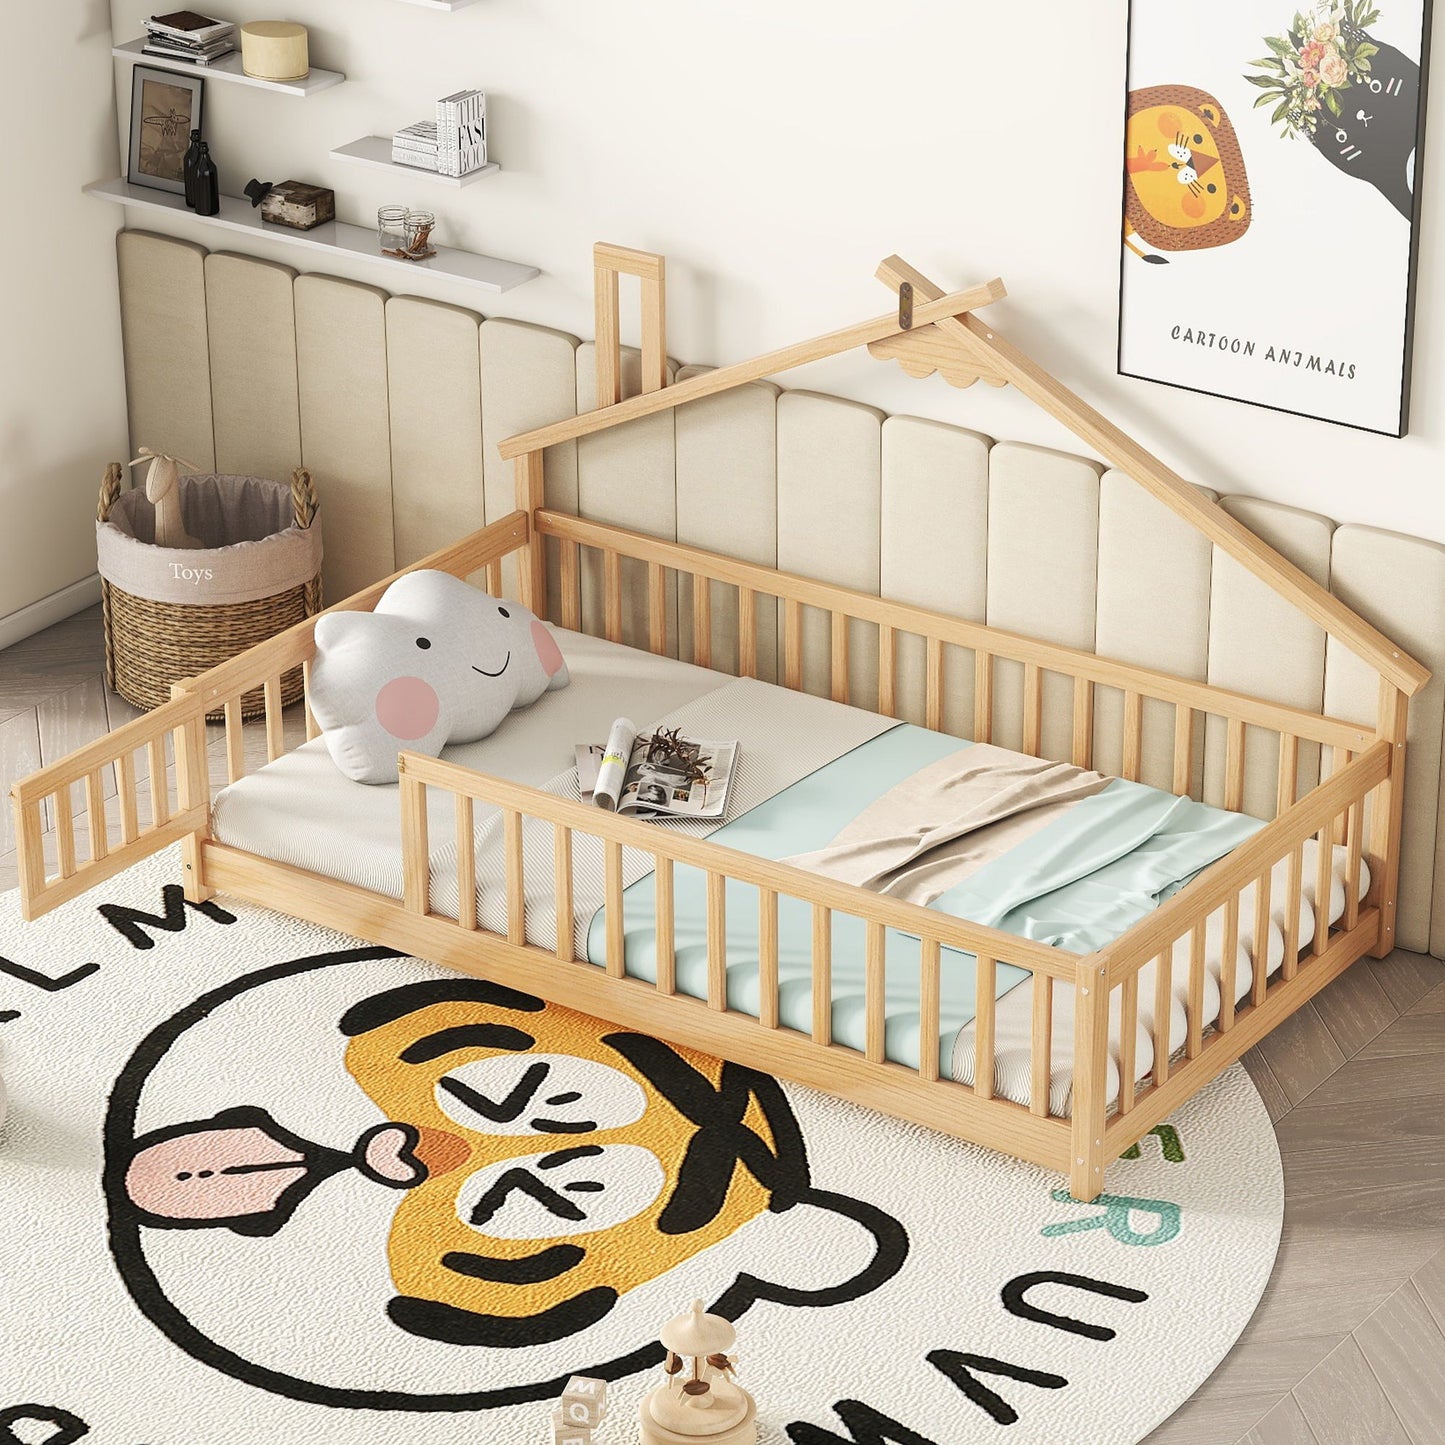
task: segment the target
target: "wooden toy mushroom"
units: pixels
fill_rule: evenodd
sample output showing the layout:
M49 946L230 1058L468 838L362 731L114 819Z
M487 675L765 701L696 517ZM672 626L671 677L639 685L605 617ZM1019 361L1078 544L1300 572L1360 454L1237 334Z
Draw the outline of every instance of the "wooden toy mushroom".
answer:
M689 1445L700 1440L712 1445L757 1445L756 1404L749 1393L736 1384L735 1328L728 1319L705 1312L702 1300L695 1300L690 1310L670 1321L661 1331L660 1340L667 1353L664 1367L667 1382L647 1394L640 1406L641 1445Z
M143 446L138 457L128 465L134 467L148 461L150 465L145 484L146 497L155 508L155 529L154 544L161 547L190 550L203 548L204 544L185 531L178 484L180 467L195 471L195 465L181 459L163 454Z

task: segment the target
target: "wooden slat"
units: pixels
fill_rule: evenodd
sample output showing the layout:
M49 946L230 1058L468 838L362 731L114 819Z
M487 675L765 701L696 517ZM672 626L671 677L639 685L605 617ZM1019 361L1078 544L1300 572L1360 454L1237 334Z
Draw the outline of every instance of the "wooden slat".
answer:
M400 805L403 839L404 905L409 913L426 915L430 910L430 879L428 821L426 806L426 785L403 774L400 780Z
M1125 978L1121 986L1120 1037L1120 1073L1119 1110L1122 1115L1133 1107L1136 1091L1138 1015L1138 973L1132 973Z
M1324 951L1329 941L1330 903L1333 881L1333 821L1322 828L1317 836L1317 865L1315 881L1315 933L1311 949L1312 956L1318 957Z
M1379 690L1377 731L1390 745L1390 774L1377 791L1371 814L1369 851L1372 873L1371 893L1380 915L1380 936L1371 952L1377 959L1387 956L1395 947L1395 926L1400 868L1400 850L1404 805L1404 771L1408 725L1408 704L1406 692L1392 685L1382 677Z
M709 1007L719 1012L727 1010L727 967L725 894L726 878L722 873L709 872L707 876L707 999Z
M499 599L503 594L503 581L502 566L500 560L493 560L486 564L484 571L485 588L489 595Z
M1218 1026L1221 1032L1227 1031L1234 1023L1238 982L1239 922L1239 895L1232 896L1225 903L1224 910Z
M606 928L605 949L605 963L607 974L614 978L625 978L625 932L623 906L623 853L621 844L609 840L604 844L605 861Z
M134 754L128 751L121 754L117 762L117 797L120 813L122 843L127 846L135 841L139 833L136 788L136 775Z
M557 822L554 826L554 897L556 905L556 954L560 962L572 962L575 958L575 919L573 897L573 845L571 828Z
M919 1035L920 1075L925 1081L937 1081L939 1077L940 1055L940 946L937 940L924 937L921 942L920 955L920 1031Z
M707 578L694 575L692 582L694 652L693 662L698 666L710 668L712 664L712 606L711 583Z
M812 910L812 1039L817 1044L830 1044L832 1040L831 927L831 909L816 902Z
M622 629L621 557L617 551L610 549L604 552L604 629L607 640L616 643L621 641Z
M943 729L944 656L943 645L940 639L930 637L926 641L926 689L925 722L927 728L936 731Z
M879 628L878 712L883 716L892 718L897 716L897 634L893 627L883 624Z
M1344 925L1347 930L1352 930L1358 922L1360 903L1361 861L1362 857L1364 826L1364 800L1357 800L1350 808L1347 835L1347 865L1346 869Z
M1189 1059L1196 1058L1201 1050L1204 1018L1204 991L1206 974L1205 959L1205 922L1201 918L1189 932L1189 973L1187 997L1187 1023L1186 1054Z
M994 672L992 655L982 650L975 650L975 696L974 741L980 743L990 743L992 738L993 703L994 695L993 680Z
M1153 1039L1154 1056L1152 1073L1154 1086L1158 1087L1167 1082L1170 1071L1170 1031L1173 995L1172 947L1157 956L1155 960L1156 973L1155 978Z
M667 648L667 604L664 569L659 563L648 563L648 620L649 650L655 655L665 655Z
M1302 895L1303 845L1294 848L1289 857L1289 871L1286 895L1284 936L1284 954L1281 973L1286 981L1295 978L1298 968L1299 938L1299 917Z
M579 555L581 550L580 545L563 540L560 551L561 599L561 620L564 627L573 631L581 631L581 600Z
M106 858L109 852L103 776L99 769L86 774L85 789L90 856L91 861L100 861Z
M74 877L77 871L77 854L74 827L74 816L70 788L62 788L54 797L55 827L59 876L63 879Z
M1245 770L1245 725L1241 719L1230 718L1227 725L1224 806L1231 811L1240 811L1243 805Z
M845 615L835 612L830 617L830 690L833 701L845 704L849 703L849 620Z
M1124 697L1123 747L1122 758L1122 777L1129 781L1139 781L1142 762L1143 736L1143 726L1142 697L1137 692L1127 691Z
M1042 703L1041 670L1036 663L1024 663L1023 705L1023 752L1032 757L1040 757L1042 721Z
M897 311L771 352L752 360L706 372L656 392L640 394L611 407L600 402L601 389L599 384L599 410L562 420L504 440L498 450L505 461L663 410L719 393L901 333ZM943 317L956 315L1001 299L1006 293L1003 283L998 279L915 306L914 325L919 328Z
M264 684L265 725L268 762L274 762L285 753L282 708L281 677L276 675L267 678Z
M504 831L507 908L507 940L514 945L526 943L525 886L523 840L523 816L519 811L509 810L504 813Z
M526 551L519 561L519 581L520 601L540 618L545 616L547 607L546 546L535 526L535 516L545 504L545 459L539 452L517 457L514 467L514 505L526 520ZM487 563L488 586L492 589L495 578L494 595L501 595L500 553Z
M1294 804L1297 798L1299 738L1291 734L1280 733L1277 785L1277 812L1282 813Z
M1035 973L1033 981L1031 1029L1031 1079L1030 1112L1037 1117L1049 1116L1052 1067L1052 1017L1053 979Z
M886 1011L886 933L883 925L870 921L866 927L865 962L865 1055L871 1062L880 1063L885 1057Z
M784 686L792 690L802 690L802 617L801 604L793 599L786 599L784 609Z
M313 710L312 703L312 662L308 659L302 664L303 682L303 703L306 740L311 741L322 735L322 730Z
M763 1027L776 1030L779 1025L779 1010L778 909L777 894L769 888L760 888L759 894L759 1020Z
M975 962L975 1029L974 1094L980 1098L991 1099L994 1094L996 997L997 983L995 960L987 955L978 955Z
M152 827L160 827L168 821L170 815L169 794L164 737L153 737L146 743L148 780L150 792Z
M246 773L242 711L241 699L239 695L226 701L224 708L225 745L228 781L233 784L242 779Z
M744 587L739 589L739 677L755 679L758 675L758 642L756 593L750 588Z
M1256 882L1256 898L1252 968L1251 1004L1256 1007L1264 1001L1268 986L1268 959L1270 936L1272 930L1271 913L1272 870L1267 870Z
M1177 796L1186 797L1192 794L1194 739L1194 709L1184 703L1175 703L1175 712L1171 789Z
M601 259L594 262L594 317L596 344L595 373L595 388L596 404L599 409L611 408L621 401L622 394L619 287L618 272ZM502 452L503 460L514 454L507 451L504 444ZM525 452L541 451L538 447L521 449Z
M454 795L455 842L457 855L458 923L464 929L475 930L477 922L476 842L473 800L463 795Z
M1092 763L1094 728L1094 684L1082 675L1074 678L1074 692L1072 714L1072 739L1071 758L1074 765L1081 768L1090 768Z

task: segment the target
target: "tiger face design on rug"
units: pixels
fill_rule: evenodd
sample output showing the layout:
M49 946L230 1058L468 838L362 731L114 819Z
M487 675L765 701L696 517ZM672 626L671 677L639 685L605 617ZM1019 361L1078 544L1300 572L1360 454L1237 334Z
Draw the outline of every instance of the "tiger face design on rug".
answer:
M359 950L275 967L218 989L152 1032L115 1086L108 1123L106 1182L115 1262L140 1307L187 1352L240 1378L291 1397L336 1405L422 1410L481 1408L549 1397L578 1368L616 1380L657 1359L650 1319L661 1304L694 1289L732 1319L759 1301L819 1307L859 1298L896 1275L909 1250L902 1226L866 1202L815 1187L799 1122L775 1079L602 1022L487 981L451 975L375 988L385 951ZM808 1239L836 1245L820 1281L817 1260L798 1260L803 1279L769 1278L755 1244L797 1215ZM227 1089L200 1036L223 1048L244 1047L256 1027L276 1035L278 1058L261 1036ZM287 1332L303 1358L285 1360Z
M1136 235L1156 250L1177 252L1211 248L1235 242L1245 234L1252 219L1249 186L1243 155L1234 128L1219 102L1209 93L1191 86L1166 85L1132 91L1128 98L1125 153L1125 245L1134 254L1159 265L1167 259L1144 251L1130 239Z

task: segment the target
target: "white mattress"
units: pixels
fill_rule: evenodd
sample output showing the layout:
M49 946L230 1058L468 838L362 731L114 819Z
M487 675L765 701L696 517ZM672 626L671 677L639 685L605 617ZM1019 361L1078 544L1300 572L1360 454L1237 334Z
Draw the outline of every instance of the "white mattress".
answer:
M344 777L333 764L323 740L317 738L216 794L212 810L212 834L219 842L395 898L403 895L399 786L358 784ZM557 628L551 628L570 670L571 684L508 716L494 734L480 741L445 749L443 757L466 768L539 788L573 765L575 744L604 737L614 717L627 716L643 726L734 680L731 676ZM448 795L429 791L430 845L434 855L442 856L454 838L453 803ZM492 811L477 805L478 824Z

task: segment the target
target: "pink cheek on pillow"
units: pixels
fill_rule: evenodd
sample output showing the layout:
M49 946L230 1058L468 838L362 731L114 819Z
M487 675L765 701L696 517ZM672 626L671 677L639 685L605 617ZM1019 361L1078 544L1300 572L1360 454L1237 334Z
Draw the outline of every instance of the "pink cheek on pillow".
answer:
M377 696L375 707L378 722L391 735L401 741L413 741L431 732L439 717L439 698L431 686L421 679L413 677L396 678L383 686Z
M531 629L532 639L542 666L548 678L555 676L563 666L563 657L552 635L540 621L533 621Z

